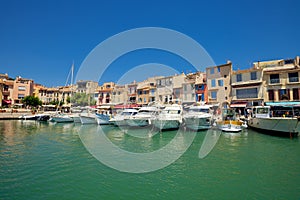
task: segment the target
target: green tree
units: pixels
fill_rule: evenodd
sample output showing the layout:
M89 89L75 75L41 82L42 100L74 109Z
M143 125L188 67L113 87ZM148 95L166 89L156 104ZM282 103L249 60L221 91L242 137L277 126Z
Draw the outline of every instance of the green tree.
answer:
M66 100L67 103L69 104L71 101L71 99L69 95Z
M42 101L37 97L31 96L27 96L23 98L25 99L22 100L23 104L25 104L25 106L38 107L36 106L42 105Z

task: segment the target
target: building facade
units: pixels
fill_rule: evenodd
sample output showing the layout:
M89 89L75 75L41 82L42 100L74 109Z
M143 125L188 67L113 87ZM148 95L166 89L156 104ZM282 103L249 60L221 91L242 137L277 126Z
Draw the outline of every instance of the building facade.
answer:
M232 89L231 98L231 107L240 107L242 108L251 105L261 105L264 100L264 96L263 77L263 73L262 69L254 68L253 66L253 68L245 70L243 70L233 71L231 77L231 91Z
M114 90L113 88L111 102L113 104L126 104L128 99L127 89L128 91L127 85L115 85Z
M262 70L263 72L264 102L269 102L292 101L300 101L300 89L299 74L300 70L299 63L299 56L294 59L277 60L261 62L254 63L255 67Z
M167 103L172 102L173 98L173 76L170 76L166 77L162 77L157 79L156 82L156 101L162 103Z
M106 82L108 83L105 83L101 86L100 86L96 89L95 96L97 100L97 105L110 104L111 102L111 98L113 90L115 86L115 83L111 82Z
M150 103L151 102L155 102L156 100L156 79L159 77L151 77L146 80L137 83L137 101L136 103L140 105L146 105Z
M127 89L128 103L130 103L135 104L137 101L137 83L134 81L133 83L127 84Z
M17 77L14 81L12 95L12 103L15 105L22 105L22 99L26 96L31 96L33 95L34 87L34 81L32 80L19 77Z
M232 67L232 63L229 61L227 64L211 67L206 68L207 85L208 95L208 103L211 104L220 104L220 107L225 108L229 106L231 99L230 97L231 93L231 87L230 83L231 77Z

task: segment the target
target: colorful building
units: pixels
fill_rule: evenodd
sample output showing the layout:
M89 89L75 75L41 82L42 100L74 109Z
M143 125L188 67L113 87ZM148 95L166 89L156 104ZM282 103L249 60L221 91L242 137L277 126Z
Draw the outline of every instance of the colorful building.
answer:
M108 83L104 83L101 87L100 85L96 90L95 95L97 98L97 105L110 104L111 102L111 100L112 92L115 86L115 83L111 82L106 82Z
M232 64L229 60L226 64L206 68L207 85L208 93L208 103L211 104L216 104L214 105L220 104L220 107L224 108L228 107L231 101L230 94L231 96L231 84L230 86L232 68Z

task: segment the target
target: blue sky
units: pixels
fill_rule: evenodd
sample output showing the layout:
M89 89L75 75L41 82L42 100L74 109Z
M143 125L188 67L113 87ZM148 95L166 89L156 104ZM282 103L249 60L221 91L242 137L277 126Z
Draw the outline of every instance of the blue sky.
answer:
M285 58L293 58L299 54L300 36L299 14L300 2L295 0L275 1L195 1L130 0L90 1L13 1L4 1L0 0L0 73L8 73L10 77L20 76L32 79L36 82L48 86L64 85L71 66L74 61L76 71L90 52L101 42L114 35L130 29L144 27L161 27L171 29L182 33L194 39L206 49L217 65L226 63L227 60L232 60L234 69L250 68L252 61ZM158 62L172 67L181 72L194 71L184 60L179 59L164 52L146 50L141 52L137 52L122 56L105 73L105 77L100 81L117 81L128 70L134 66L152 62ZM156 75L160 75L156 69Z

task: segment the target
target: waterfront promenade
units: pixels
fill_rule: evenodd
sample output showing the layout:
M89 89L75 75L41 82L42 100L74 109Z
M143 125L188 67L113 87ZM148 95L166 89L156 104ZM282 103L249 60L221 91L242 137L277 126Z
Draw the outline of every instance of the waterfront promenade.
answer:
M1 109L0 112L0 120L6 120L15 119L19 119L19 117L25 114L27 115L31 114L31 110L25 109L14 109L9 108L5 109Z

